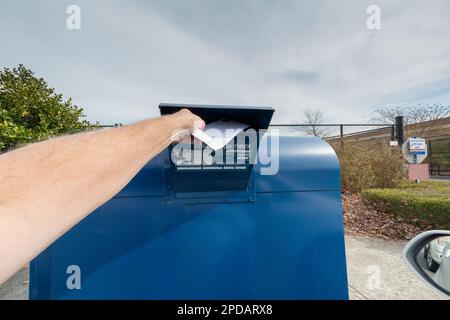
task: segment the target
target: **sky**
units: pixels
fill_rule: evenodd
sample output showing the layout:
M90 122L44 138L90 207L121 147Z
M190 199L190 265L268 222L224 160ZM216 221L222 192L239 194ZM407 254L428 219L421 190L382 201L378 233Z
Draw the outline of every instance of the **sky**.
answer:
M321 109L327 122L367 122L375 109L397 105L408 106L420 104L450 103L450 1L446 0L351 0L310 0L152 0L0 0L0 67L14 67L20 62L48 81L49 85L84 109L88 119L105 124L128 123L147 117L157 116L159 102L273 106L276 110L273 123L302 123L304 109ZM70 30L65 24L70 15L66 13L68 5L77 5L81 11L81 30ZM380 29L368 29L366 22L370 15L366 11L371 4L380 7Z

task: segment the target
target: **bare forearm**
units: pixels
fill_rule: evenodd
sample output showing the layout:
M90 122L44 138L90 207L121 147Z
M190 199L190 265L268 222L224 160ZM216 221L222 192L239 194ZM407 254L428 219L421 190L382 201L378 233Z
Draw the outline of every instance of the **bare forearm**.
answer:
M183 127L180 117L172 116L158 119L144 121L130 126L57 138L16 150L0 157L0 258L2 262L0 269L0 283L88 214L111 198L126 185L143 166L169 144L174 131Z

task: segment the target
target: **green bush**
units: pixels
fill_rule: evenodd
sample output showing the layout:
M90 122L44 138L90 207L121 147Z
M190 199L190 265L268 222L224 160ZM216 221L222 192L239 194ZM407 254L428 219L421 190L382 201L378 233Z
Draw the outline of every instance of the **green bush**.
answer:
M57 94L54 89L49 87L44 79L35 77L32 71L26 68L21 64L17 68L11 69L6 68L0 72L0 152L13 148L18 145L30 143L58 135L77 132L85 130L92 125L84 119L83 110L72 103L71 99L64 100L61 94Z
M418 184L411 182L405 182L400 185L400 188L392 189L370 189L362 191L362 197L372 205L379 209L405 218L422 226L427 226L431 225L436 228L450 229L450 183L434 181L428 181Z
M392 148L385 142L365 142L346 142L343 147L339 144L333 145L340 162L342 187L345 191L354 192L358 192L368 188L390 188L398 186L404 179L402 156L398 148Z

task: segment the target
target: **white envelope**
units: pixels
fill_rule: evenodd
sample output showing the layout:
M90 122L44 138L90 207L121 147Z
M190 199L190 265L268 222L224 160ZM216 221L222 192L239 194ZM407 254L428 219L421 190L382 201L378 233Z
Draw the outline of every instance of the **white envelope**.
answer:
M212 148L213 150L217 150L222 148L228 143L236 136L245 129L251 126L235 121L228 121L220 120L207 124L204 131L198 129L194 131L192 135L198 139L202 141Z

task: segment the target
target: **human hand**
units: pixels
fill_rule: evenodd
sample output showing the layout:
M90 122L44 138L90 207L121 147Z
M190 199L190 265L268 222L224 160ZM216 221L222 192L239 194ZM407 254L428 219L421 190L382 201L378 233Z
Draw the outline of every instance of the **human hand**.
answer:
M180 141L187 136L189 136L197 129L201 130L205 130L205 122L199 117L187 109L183 109L171 115L176 121L176 129L172 137L172 141Z
M199 117L187 109L183 109L174 114L175 117L179 117L180 120L182 125L182 129L186 129L190 131L190 133L191 133L198 129L203 130L204 130L205 126L205 122Z

